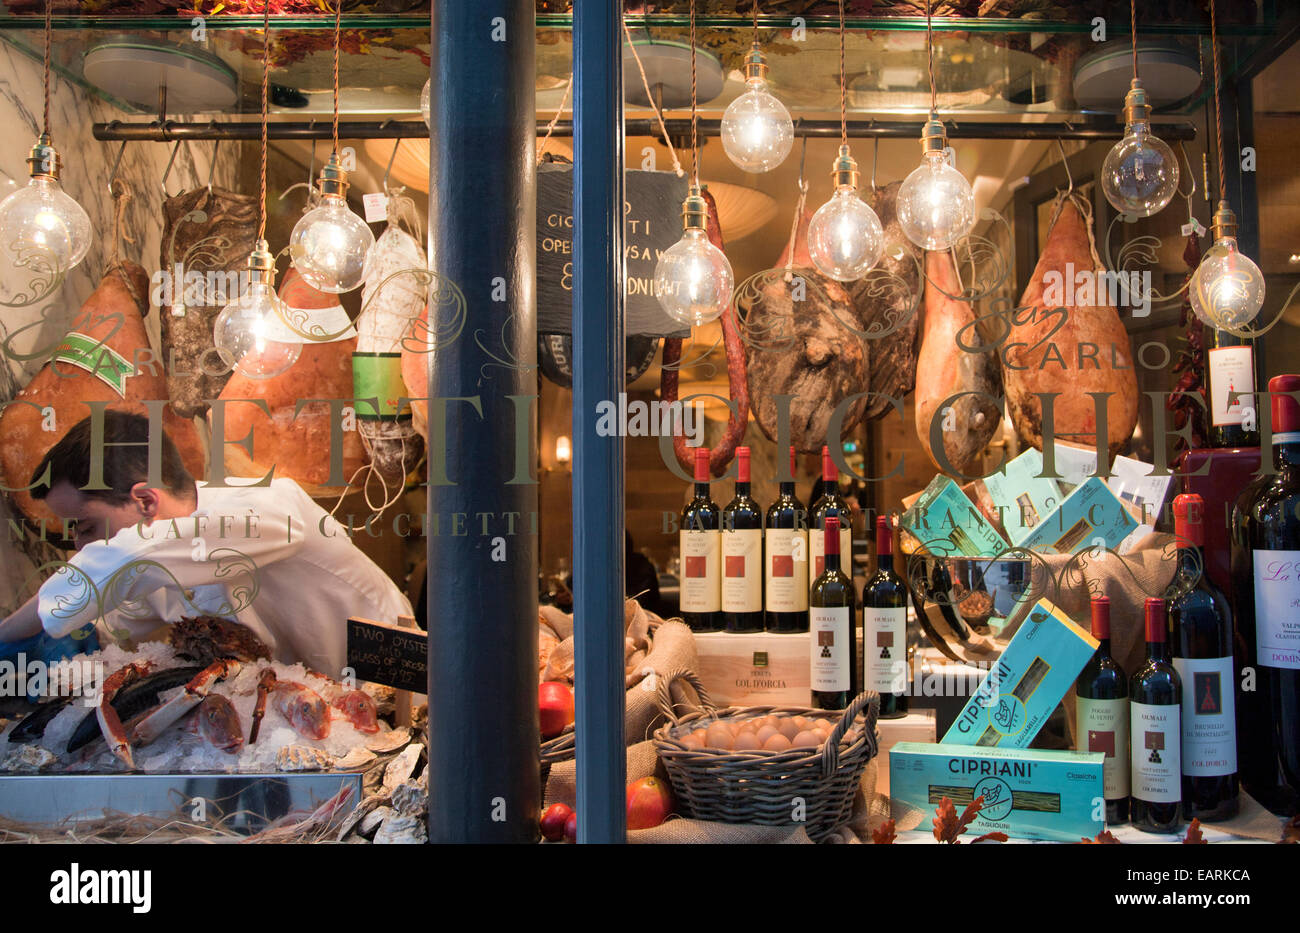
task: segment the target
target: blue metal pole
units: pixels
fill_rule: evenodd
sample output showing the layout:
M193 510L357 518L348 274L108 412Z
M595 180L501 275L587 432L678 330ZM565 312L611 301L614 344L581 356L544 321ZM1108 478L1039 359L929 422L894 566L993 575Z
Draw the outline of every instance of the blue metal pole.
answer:
M468 316L460 333L429 353L429 437L430 459L428 553L429 841L441 843L536 842L540 799L537 691L537 541L532 533L538 501L536 479L516 476L517 462L536 462L534 407L528 403L536 394L535 237L535 16L533 0L482 0L432 4L430 198L431 269L463 291ZM430 325L445 325L448 309L432 303Z
M577 803L579 843L620 843L626 840L623 640L624 534L622 437L596 435L596 403L619 398L624 376L623 219L624 198L621 3L617 0L584 0L573 7L575 169L574 173L573 424L574 441L573 472Z

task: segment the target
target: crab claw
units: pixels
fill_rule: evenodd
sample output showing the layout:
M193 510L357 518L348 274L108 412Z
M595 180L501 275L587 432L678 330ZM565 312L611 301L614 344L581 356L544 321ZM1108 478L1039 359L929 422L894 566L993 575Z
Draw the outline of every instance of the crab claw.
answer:
M130 743L125 728L111 702L121 689L148 673L153 665L147 662L134 662L120 669L106 679L102 685L100 700L96 708L96 716L106 742L113 753L117 757L130 769L135 769Z
M252 716L252 722L248 744L255 744L259 733L261 722L265 714L266 705L268 696L275 688L277 681L276 673L273 668L267 668L260 674L257 690L257 697Z
M137 745L146 745L158 738L161 733L201 703L207 695L213 684L237 673L242 666L237 660L218 660L203 670L187 683L182 692L157 708L138 722L132 731L131 738Z

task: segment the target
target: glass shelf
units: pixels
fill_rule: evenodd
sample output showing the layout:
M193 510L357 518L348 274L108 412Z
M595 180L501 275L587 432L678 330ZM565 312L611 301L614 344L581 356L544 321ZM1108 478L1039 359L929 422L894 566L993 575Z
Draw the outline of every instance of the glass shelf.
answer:
M1035 20L1017 16L935 17L936 72L941 110L961 118L1044 122L1085 121L1098 115L1078 106L1070 95L1074 62L1094 49L1092 16L1069 19L1063 5L1059 19ZM250 114L258 111L261 73L261 15L219 14L204 18L204 38L195 43L191 14L164 8L206 6L199 0L141 3L119 0L79 4L84 12L58 11L53 19L53 65L60 74L131 114L157 114L157 103L117 99L86 79L81 66L88 50L122 36L200 49L219 58L235 75L236 100L229 114ZM355 118L419 116L418 95L428 73L429 37L427 4L405 0L352 4L344 0L340 111ZM856 16L850 1L846 42L849 110L853 119L921 114L929 107L923 16ZM838 115L838 50L835 3L763 2L758 35L769 61L771 85L795 115L815 119ZM282 0L286 13L272 14L272 82L301 95L271 108L285 119L311 119L331 112L332 15L306 11L328 9L327 0ZM753 36L746 0L700 0L697 43L720 61L725 79L721 95L701 103L701 114L716 117L745 89L739 68ZM538 0L536 40L538 112L549 115L560 105L572 66L572 16L569 2ZM1258 22L1220 24L1226 79L1250 62L1277 32L1276 15L1268 3ZM41 2L0 2L0 39L38 58L42 40ZM1195 14L1139 24L1138 37L1182 49L1192 63L1199 59L1209 28ZM681 43L688 38L687 2L667 0L652 14L630 12L627 21L632 36ZM1189 115L1204 105L1205 82L1198 91L1156 110L1169 115ZM1127 3L1112 3L1110 43L1118 48L1127 40ZM806 33L795 40L790 29L794 15L803 17ZM1190 0L1169 0L1163 10L1196 9ZM629 105L628 114L646 115L649 109ZM922 4L899 3L899 10L916 11ZM169 103L169 117L184 115Z

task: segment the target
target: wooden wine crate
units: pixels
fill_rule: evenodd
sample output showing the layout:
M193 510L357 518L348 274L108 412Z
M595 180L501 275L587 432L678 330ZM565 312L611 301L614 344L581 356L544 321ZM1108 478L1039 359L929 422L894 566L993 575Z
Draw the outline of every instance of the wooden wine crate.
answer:
M906 716L895 719L881 719L878 723L880 746L879 766L877 770L876 787L877 793L889 795L889 750L896 744L902 742L935 743L937 734L936 714L934 709L922 709L909 712Z
M700 676L714 703L721 708L732 706L809 706L811 702L809 648L809 633L788 634L766 633L743 634L719 632L695 634Z

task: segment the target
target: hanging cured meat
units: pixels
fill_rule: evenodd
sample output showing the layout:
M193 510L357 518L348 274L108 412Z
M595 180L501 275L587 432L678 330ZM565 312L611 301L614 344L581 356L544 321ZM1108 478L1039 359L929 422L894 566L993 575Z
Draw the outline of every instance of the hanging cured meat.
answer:
M743 437L748 424L750 402L746 371L746 355L737 325L734 305L728 305L721 318L728 373L729 395L733 404L723 436L718 445L710 450L709 464L713 476L721 476L734 456L735 448ZM661 399L670 404L678 399L679 373L677 366L681 359L682 343L681 338L665 338L661 374ZM717 206L706 188L702 194L708 205L707 236L718 249L723 249L723 239L717 217ZM693 469L693 452L687 449L685 435L680 432L673 437L674 452L682 469L690 473Z
M167 383L172 406L183 418L204 414L208 409L207 400L218 396L231 375L213 348L213 322L227 302L234 299L239 290L231 285L245 268L257 234L257 198L206 186L168 198L163 205L164 224L160 252L160 268L170 281L169 295L160 304L160 326L168 363Z
M801 215L795 235L778 259L774 270L790 269L791 281L781 274L771 276L759 293L744 311L748 341L745 348L752 411L761 430L770 440L777 440L778 424L777 395L790 395L790 442L801 452L818 452L825 443L829 421L836 406L846 398L866 389L870 376L869 359L872 344L846 328L845 321L862 330L849 286L821 275L813 268L807 245L808 212ZM860 422L869 404L864 397L850 404L842 425L845 433Z
M1094 445L1097 425L1093 393L1110 393L1106 409L1109 453L1114 456L1129 439L1137 422L1137 385L1128 333L1102 287L1085 288L1086 279L1102 269L1090 226L1090 207L1077 193L1059 196L1046 242L1004 344L1003 373L1008 412L1021 440L1038 448L1042 447L1042 409L1037 393L1058 393L1054 401L1054 432L1059 439L1090 446ZM1093 299L1079 303L1075 295Z
M953 470L967 474L973 473L981 454L1000 424L1001 408L975 396L966 396L953 403L950 415L941 410L943 401L961 392L979 391L995 398L1001 395L1001 375L995 350L975 354L962 348L958 336L969 347L981 343L973 328L961 332L976 319L971 303L948 296L961 293L951 253L946 252L926 252L926 282L921 325L921 338L916 367L915 421L918 439L936 467L942 468L931 449L931 426L935 419L943 421L943 450Z
M425 269L424 250L413 236L392 219L367 256L361 312L357 320L357 344L353 359L353 385L356 398L378 398L381 412L358 411L358 429L372 464L387 487L399 488L406 474L414 468L423 450L423 440L413 425L409 406L398 407L397 400L410 395L402 376L401 343L424 306L425 287L422 277L411 272Z
M328 402L310 402L295 415L295 409L300 399L352 399L352 355L356 346L356 336L327 342L304 342L300 358L284 373L268 379L253 379L235 372L220 395L221 399L265 399L270 417L258 406L250 403L232 404L225 407L225 439L241 439L252 430L253 445L251 458L239 446L223 444L228 475L262 477L274 465L276 477L293 478L313 496L337 495L344 487L328 486L332 451L331 413ZM335 297L312 288L291 267L278 291L281 299L289 308L308 312L308 318L329 333L340 331L348 320ZM342 431L343 477L346 482L368 461L357 430Z
M21 490L11 494L14 502L32 521L54 520L53 512L20 488L29 485L34 470L49 449L73 426L91 413L83 402L103 401L113 409L148 415L144 401L168 399L162 364L152 359L143 319L148 310L148 277L142 267L127 261L114 262L71 323L70 329L54 352L54 358L43 367L0 416L0 462L6 486ZM195 425L166 406L163 410L163 426L179 450L187 469L198 479L202 476L204 461L201 443Z
M901 181L876 189L872 202L883 228L886 249L875 269L858 282L848 284L861 328L870 333L889 331L884 337L870 338L870 391L877 393L867 404L864 415L865 420L875 420L895 411L890 399L902 400L916 386L918 316L914 309L922 282L919 272L919 251L906 237L897 219L896 200Z

